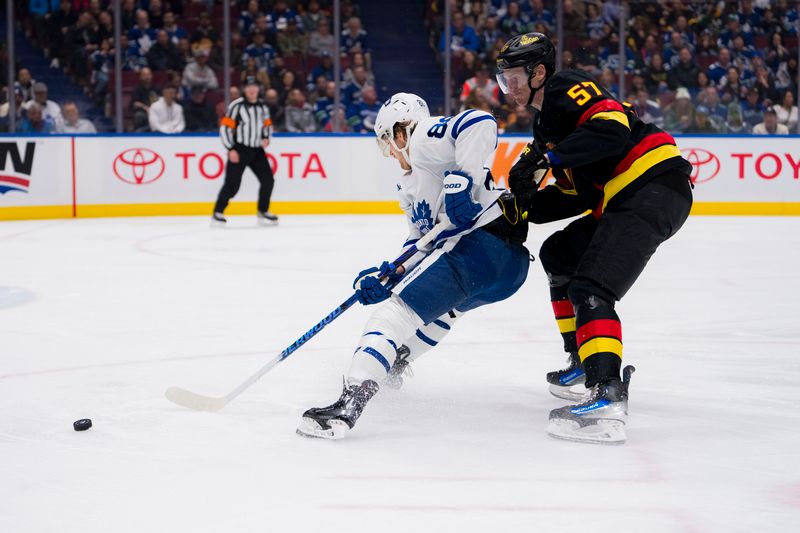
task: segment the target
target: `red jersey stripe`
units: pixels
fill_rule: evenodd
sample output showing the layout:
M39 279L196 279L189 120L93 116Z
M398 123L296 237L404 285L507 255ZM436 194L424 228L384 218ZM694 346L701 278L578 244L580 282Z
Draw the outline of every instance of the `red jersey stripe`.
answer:
M608 319L599 319L588 322L577 329L577 341L579 346L585 341L592 338L601 336L606 337L610 337L621 340L621 324L618 320Z
M556 318L565 318L574 316L574 308L569 300L555 300L551 302L553 309Z
M596 113L608 111L617 111L624 112L623 106L614 100L606 99L595 104L582 114L576 125L577 128L588 120Z
M649 135L640 141L615 168L613 175L617 176L629 169L632 164L644 154L652 149L662 145L669 144L675 145L674 137L664 132L660 132Z

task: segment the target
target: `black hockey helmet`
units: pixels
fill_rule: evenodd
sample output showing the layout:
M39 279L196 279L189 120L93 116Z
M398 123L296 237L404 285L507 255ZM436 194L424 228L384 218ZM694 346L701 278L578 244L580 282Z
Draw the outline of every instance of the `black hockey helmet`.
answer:
M496 61L497 67L497 80L504 93L508 94L508 85L503 74L503 70L519 67L523 67L528 75L528 84L531 89L531 101L536 90L530 87L530 81L533 75L535 67L541 64L545 66L546 75L545 81L555 72L556 52L553 43L546 35L536 32L532 32L512 37L501 49Z

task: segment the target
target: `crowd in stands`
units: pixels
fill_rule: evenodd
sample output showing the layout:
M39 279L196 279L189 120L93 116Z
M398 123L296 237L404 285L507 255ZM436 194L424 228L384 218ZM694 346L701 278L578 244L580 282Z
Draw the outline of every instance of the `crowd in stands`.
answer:
M341 0L342 28L333 29L333 0L241 0L229 2L231 26L231 100L240 96L238 87L249 75L258 78L276 130L294 132L336 131L343 132L371 132L380 105L372 72L368 32L362 27L357 0ZM225 4L219 0L121 0L121 48L123 107L126 131L174 133L215 131L225 110L223 25ZM50 68L63 70L111 118L114 112L114 74L115 50L112 2L108 0L30 0L26 11L18 16L27 37L50 60ZM14 92L19 101L18 131L67 131L69 121L52 100L45 106L35 89L37 85L26 68L19 68ZM333 60L337 35L340 41L342 77L340 109L334 109L335 90ZM31 106L42 108L42 118L30 110Z
M626 1L627 13L619 0L563 0L563 68L581 68L593 74L614 96L619 96L619 67L621 63L625 73L624 97L645 120L651 121L674 133L798 133L798 2L786 0L698 1L640 0ZM556 40L556 1L537 0L453 0L450 49L453 59L453 97L464 107L478 107L494 113L503 131L530 133L532 117L529 110L505 102L492 75L497 54L506 40L517 34L536 30ZM428 26L431 30L431 44L441 56L446 46L443 28L444 0L428 0ZM620 57L619 17L624 15L625 36L624 58Z

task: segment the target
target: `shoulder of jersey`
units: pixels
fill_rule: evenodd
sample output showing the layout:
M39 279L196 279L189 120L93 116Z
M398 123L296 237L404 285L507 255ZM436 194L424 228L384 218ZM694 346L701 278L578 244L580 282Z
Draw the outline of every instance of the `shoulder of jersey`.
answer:
M231 101L232 102L228 105L233 106L240 103L244 100L244 97L241 97Z
M552 92L557 91L562 92L567 90L573 86L576 83L584 81L596 81L595 78L585 71L576 69L566 69L568 70L557 71L548 81L546 87L546 92Z
M496 120L490 113L475 109L468 109L463 112L453 117L450 121L449 134L453 140L458 139L459 135L469 128L476 124L484 122L493 123L496 129Z

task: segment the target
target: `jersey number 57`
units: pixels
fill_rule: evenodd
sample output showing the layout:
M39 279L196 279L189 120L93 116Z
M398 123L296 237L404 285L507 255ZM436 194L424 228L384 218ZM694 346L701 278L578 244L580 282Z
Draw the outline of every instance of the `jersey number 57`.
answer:
M578 106L582 106L592 99L592 97L587 89L592 89L597 96L602 96L602 93L595 83L590 81L587 81L576 84L567 91L568 96L574 100Z

